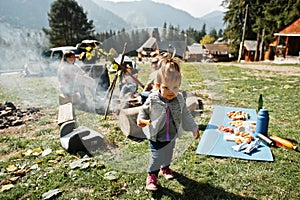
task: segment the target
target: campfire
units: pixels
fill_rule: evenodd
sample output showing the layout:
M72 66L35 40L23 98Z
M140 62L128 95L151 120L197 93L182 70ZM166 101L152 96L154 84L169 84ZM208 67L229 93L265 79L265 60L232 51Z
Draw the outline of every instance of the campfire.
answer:
M39 115L37 113L41 110L37 109L39 108L29 107L25 109L18 106L16 106L11 102L6 101L5 103L0 103L0 129L4 129L7 128L11 126L18 126L24 124L28 121L34 121L38 119Z

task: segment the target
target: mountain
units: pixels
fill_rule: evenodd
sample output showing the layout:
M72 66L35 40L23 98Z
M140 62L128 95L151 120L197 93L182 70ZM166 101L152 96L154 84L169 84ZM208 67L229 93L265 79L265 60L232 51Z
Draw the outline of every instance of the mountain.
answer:
M113 2L101 0L77 0L77 1L87 13L88 18L93 20L97 32L110 31L110 30L131 29L153 27L162 27L165 22L179 28L184 30L190 27L200 30L205 22L207 31L210 31L213 27L217 30L223 28L222 19L224 14L220 11L216 11L200 18L196 18L184 11L165 4L154 2L150 0L146 0L126 2ZM0 1L0 22L5 22L15 27L22 27L40 30L44 27L48 27L48 12L50 12L51 5L55 0L12 0L8 1Z
M190 27L197 29L201 29L204 23L206 23L206 27L209 32L213 28L215 28L218 30L223 28L223 12L219 11L214 11L200 18L196 18L191 15L183 10L177 9L169 5L161 3L154 2L150 0L144 0L128 2L114 2L102 0L92 0L100 7L102 7L121 17L129 24L134 28L153 27L162 27L165 22L181 29L187 29Z
M8 1L1 1L0 4L0 22L5 22L13 26L14 27L25 28L40 29L44 26L48 26L48 18L47 14L50 10L50 4L55 0L41 0L43 1L37 0L10 0Z
M178 25L181 29L185 29L189 26L193 27L198 26L199 22L197 18L192 17L191 15L184 11L175 8L168 5L147 0L129 2L116 2L118 3L113 2L97 0L92 0L102 7L109 10L115 14L121 17L135 28L140 27L150 27L157 26L161 27L165 21L167 24L171 24L174 26Z
M165 22L169 25L177 27L182 31L190 27L200 30L205 22L206 30L208 33L212 27L218 30L223 27L222 23L223 13L218 10L200 18L195 18L188 13L179 9L174 8L168 5L154 2L150 0L145 0L130 2L123 2L115 3L102 0L77 0L87 14L87 17L93 21L97 32L111 31L117 31L123 28L127 31L131 29L144 28L151 28L156 27L160 29ZM56 0L11 0L7 1L1 0L0 5L0 70L15 69L20 69L28 60L39 56L41 51L49 45L49 41L41 29L44 27L48 28L48 13L50 12L51 4Z
M95 26L95 31L100 32L112 30L121 30L123 27L127 30L131 28L131 25L126 22L123 18L117 15L116 15L112 12L104 7L98 6L94 1L90 0L77 0L77 1L84 9L87 13L88 18L92 20Z

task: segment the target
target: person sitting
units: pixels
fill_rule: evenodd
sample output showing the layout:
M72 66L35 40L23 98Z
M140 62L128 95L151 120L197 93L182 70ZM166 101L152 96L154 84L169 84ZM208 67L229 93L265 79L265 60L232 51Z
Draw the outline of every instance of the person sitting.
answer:
M155 83L157 72L160 68L160 58L161 57L157 56L153 58L152 57L151 64L151 69L152 71L144 88L140 95L141 95L142 104L143 103L144 103L148 97L151 92L155 89Z
M135 71L131 65L127 64L125 73L122 75L121 82L120 81L121 85L120 98L122 99L135 98L136 94L137 94L138 84L136 80L134 80L138 78L138 74L137 71Z
M75 61L75 53L72 51L66 51L63 56L61 63L59 67L58 74L59 86L60 90L66 98L70 99L70 101L76 105L80 105L86 107L91 103L91 99L87 98L85 91L86 87L92 97L92 101L96 90L96 81L85 73Z
M151 64L151 69L152 71L145 86L143 91L146 92L146 91L150 91L152 90L155 83L155 82L157 71L160 67L159 63L159 59L158 57L154 57L153 59L152 57Z
M103 50L100 46L94 43L91 44L88 44L88 45L85 49L79 56L79 60L80 60L85 64L91 65L99 63L100 61L101 56L107 57L105 58L109 60L111 59L111 55Z

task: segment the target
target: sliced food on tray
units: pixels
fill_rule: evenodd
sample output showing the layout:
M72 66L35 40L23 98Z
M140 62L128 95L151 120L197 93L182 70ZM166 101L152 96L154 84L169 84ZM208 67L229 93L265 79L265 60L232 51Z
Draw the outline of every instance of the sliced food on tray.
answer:
M239 110L237 111L231 111L227 113L227 116L233 120L247 120L249 118L249 114L246 112Z

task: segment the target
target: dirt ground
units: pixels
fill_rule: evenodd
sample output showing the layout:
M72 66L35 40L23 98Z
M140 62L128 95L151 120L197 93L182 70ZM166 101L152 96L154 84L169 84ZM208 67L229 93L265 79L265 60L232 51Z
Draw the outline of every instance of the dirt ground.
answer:
M264 63L223 63L219 65L226 66L237 66L243 68L247 68L251 69L262 70L273 71L281 73L283 75L291 75L300 76L300 63L299 66L298 66L280 65L272 65Z

